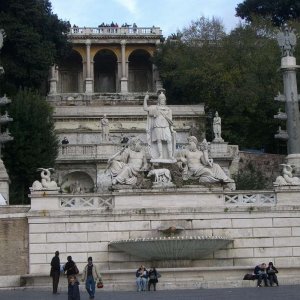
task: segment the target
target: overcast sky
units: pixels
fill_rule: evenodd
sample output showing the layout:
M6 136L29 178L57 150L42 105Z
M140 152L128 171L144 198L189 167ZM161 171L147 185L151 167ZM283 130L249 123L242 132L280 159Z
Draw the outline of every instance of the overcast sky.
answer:
M126 22L129 24L135 23L141 27L151 27L154 25L160 27L163 31L164 36L174 33L179 29L189 25L192 20L195 20L202 16L210 17L214 16L220 18L225 26L226 31L230 31L239 22L239 18L235 17L235 9L236 5L244 0L51 0L53 12L61 19L69 21L73 25L91 27L96 27L103 22L106 23L116 22L120 25Z

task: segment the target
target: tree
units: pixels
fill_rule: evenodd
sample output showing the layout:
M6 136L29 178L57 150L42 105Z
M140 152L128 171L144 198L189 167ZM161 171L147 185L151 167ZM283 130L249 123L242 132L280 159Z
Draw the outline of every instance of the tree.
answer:
M25 204L29 203L28 192L29 194L29 188L38 175L36 171L38 167L53 167L57 155L58 141L54 131L54 123L52 117L52 110L50 106L38 93L27 90L20 90L11 102L9 109L9 114L14 120L9 127L14 140L7 143L3 151L3 158L11 181L10 188L10 204Z
M239 4L236 8L236 15L244 19L248 22L252 22L254 16L261 16L272 21L274 25L279 26L290 20L300 20L300 4L299 0L245 0L244 2Z
M6 0L0 2L0 28L4 28L7 36L1 51L1 61L5 71L5 75L2 80L0 90L0 94L8 93L11 96L17 92L19 88L27 87L39 90L45 93L48 74L51 65L58 63L71 48L67 40L67 33L70 26L69 22L65 22L58 19L57 15L53 14L49 0Z
M278 111L278 104L272 99L282 88L282 81L281 74L277 70L280 64L280 52L274 38L275 34L274 29L267 22L258 22L239 26L228 35L214 43L208 43L196 44L179 41L168 40L159 50L155 56L155 62L159 69L163 83L166 89L169 103L176 104L205 103L207 113L218 111L222 119L222 135L225 140L231 143L240 145L241 148L249 148L264 149L271 152L277 152L277 143L273 137L277 129L277 123L272 116Z

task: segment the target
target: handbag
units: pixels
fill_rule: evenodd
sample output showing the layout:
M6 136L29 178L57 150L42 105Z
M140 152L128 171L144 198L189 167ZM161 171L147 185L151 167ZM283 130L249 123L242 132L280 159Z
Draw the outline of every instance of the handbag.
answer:
M100 279L97 284L97 288L103 288L104 286L102 281Z

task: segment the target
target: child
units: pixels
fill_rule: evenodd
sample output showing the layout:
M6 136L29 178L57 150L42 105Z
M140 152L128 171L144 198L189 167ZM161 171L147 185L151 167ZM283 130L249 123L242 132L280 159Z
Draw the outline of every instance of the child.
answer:
M70 275L68 281L69 279L68 290L68 300L80 300L79 283L74 275Z

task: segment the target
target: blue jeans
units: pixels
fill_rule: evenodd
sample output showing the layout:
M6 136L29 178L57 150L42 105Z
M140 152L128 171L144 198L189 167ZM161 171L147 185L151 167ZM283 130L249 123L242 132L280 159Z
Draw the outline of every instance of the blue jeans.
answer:
M147 279L142 277L138 277L136 278L137 290L140 291L146 291L147 283Z
M86 280L85 286L86 284L86 289L91 299L92 298L93 298L95 294L95 281L93 277L94 276L88 276Z

